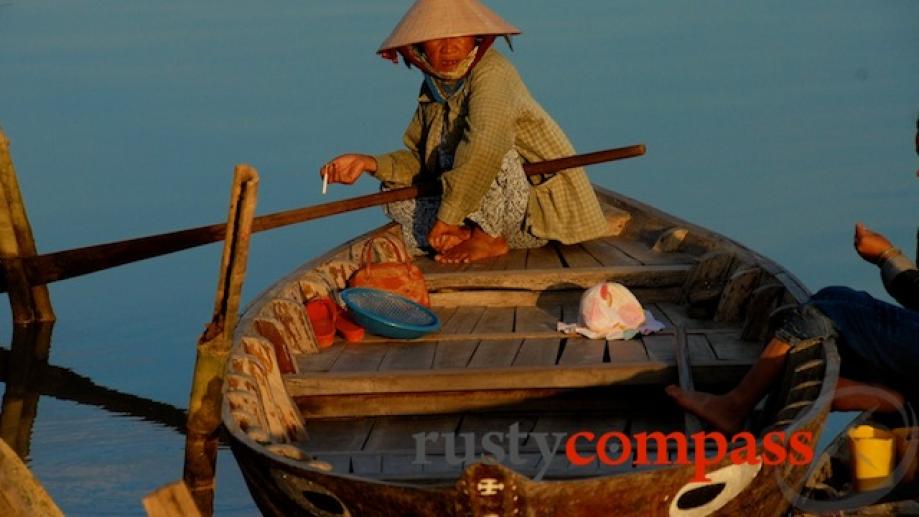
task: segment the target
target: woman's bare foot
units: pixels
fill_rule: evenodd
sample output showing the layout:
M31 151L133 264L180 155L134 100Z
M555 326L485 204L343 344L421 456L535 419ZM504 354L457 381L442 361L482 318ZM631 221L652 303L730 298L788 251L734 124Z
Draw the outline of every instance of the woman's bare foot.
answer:
M461 232L457 234L445 234L440 237L437 248L436 246L435 248L437 252L442 253L447 251L468 240L472 235L472 230L466 227L461 227Z
M473 261L496 257L506 254L509 250L506 240L502 236L494 237L490 236L478 227L474 227L470 237L446 251L439 253L435 258L436 261L443 263L467 263Z
M451 225L438 220L437 221L428 235L428 244L438 253L442 253L469 239L473 233L470 227L458 225Z
M739 408L729 395L714 395L709 393L696 391L686 391L675 385L670 385L665 388L666 393L672 397L680 406L712 425L719 431L729 434L733 434L739 431L747 415Z

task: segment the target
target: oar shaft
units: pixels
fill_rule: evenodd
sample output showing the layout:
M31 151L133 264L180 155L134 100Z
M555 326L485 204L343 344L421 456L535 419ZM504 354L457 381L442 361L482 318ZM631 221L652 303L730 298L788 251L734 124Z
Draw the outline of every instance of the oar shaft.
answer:
M50 253L22 259L30 285L40 285L171 253L223 240L226 234L225 223L218 223L179 231ZM436 193L439 185L424 184L259 216L253 219L252 232L258 232L360 209L415 198L421 193ZM571 168L640 156L646 152L643 144L526 164L523 168L528 175L548 174ZM7 284L5 278L0 278L0 292L5 291Z

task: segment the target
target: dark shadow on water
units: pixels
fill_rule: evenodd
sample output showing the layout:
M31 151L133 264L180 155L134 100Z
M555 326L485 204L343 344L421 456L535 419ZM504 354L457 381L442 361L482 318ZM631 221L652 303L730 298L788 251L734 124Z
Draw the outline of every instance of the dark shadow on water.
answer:
M29 455L31 435L37 412L39 398L43 395L80 404L98 407L113 413L137 418L170 428L180 433L185 434L186 411L171 405L115 390L95 383L90 379L68 369L48 364L53 324L14 325L11 349L0 348L0 382L6 383L0 414L0 436L20 457L25 458Z

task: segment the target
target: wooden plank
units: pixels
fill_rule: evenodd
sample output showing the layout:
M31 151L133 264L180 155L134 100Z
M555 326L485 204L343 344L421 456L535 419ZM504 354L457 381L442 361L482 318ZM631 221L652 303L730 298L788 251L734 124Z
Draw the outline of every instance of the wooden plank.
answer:
M426 343L414 343L392 344L386 345L387 351L380 364L379 370L384 371L402 370L431 369L438 343L436 342L428 342Z
M502 433L498 441L507 444L507 437L514 425L517 433L522 434L531 432L536 422L536 417L532 415L520 414L486 413L475 413L464 416L459 427L458 433L472 433L474 437L474 450L478 453L482 452L482 439L485 434L492 432ZM464 440L457 440L458 445L463 444ZM458 449L457 454L461 454L465 451ZM518 446L523 445L518 442Z
M526 339L521 345L513 364L519 366L554 365L558 358L558 354L561 338L554 339ZM554 306L543 309L536 307L518 307L516 310L515 331L548 330L554 330L561 314L561 307Z
M606 352L606 341L602 339L598 340L582 338L569 338L566 341L563 353L559 361L559 365L585 364L596 364L603 363Z
M643 308L651 312L655 319L665 325L665 327L674 328L675 326L673 322L667 316L656 303L647 303L649 304L642 303Z
M517 307L515 313L515 332L542 331L556 331L558 321L561 315L561 306L542 307Z
M472 307L458 307L453 314L451 318L442 324L441 334L470 334L485 311L485 306Z
M345 347L344 342L339 342L326 349L323 349L316 353L299 354L295 354L294 358L297 362L299 372L324 372L330 370L332 366L341 354Z
M734 333L725 333L723 332L707 334L707 338L711 345L717 357L723 360L749 360L758 358L762 350L761 346L757 343L743 340L739 331Z
M713 360L717 358L708 341L706 335L702 334L690 334L687 336L690 358L692 362Z
M559 244L558 248L560 255L569 268L600 267L604 265L591 255L581 244L565 245Z
M344 345L343 349L338 358L329 370L331 372L346 372L369 371L375 371L379 368L380 364L388 349L388 346L375 344L362 343L350 344Z
M544 291L516 290L478 290L451 292L436 292L430 293L431 303L436 306L472 306L481 305L491 307L531 306L546 303L563 303L573 300L579 300L583 292L583 288L578 287L566 290ZM630 287L631 291L641 303L668 302L674 302L679 300L682 294L681 286L675 286L654 288Z
M526 269L531 270L559 269L562 268L561 260L553 244L551 242L541 247L535 248L530 248L527 256Z
M363 454L359 455L354 455L351 459L352 471L355 475L366 476L377 476L382 470L382 455L378 454Z
M604 266L610 267L623 266L636 266L641 265L641 262L631 257L609 243L604 239L598 239L581 243L584 249L599 262Z
M691 318L687 313L687 309L685 305L669 302L659 302L657 305L674 326L682 326L689 331L696 329L725 329L734 328L733 324L725 322L715 322L711 320Z
M632 362L637 363L646 362L650 360L649 356L644 344L640 338L626 340L615 340L607 342L610 359L611 364L618 364Z
M500 271L433 273L425 277L429 291L477 289L513 289L538 291L571 289L576 287L587 288L601 281L614 281L630 287L665 287L684 284L691 267L685 264L666 264L649 266L620 266L570 269L550 268Z
M666 335L650 335L641 337L646 348L650 360L659 362L670 365L676 364L676 358L674 348L674 337Z
M143 505L148 517L175 517L179 516L198 517L202 516L186 484L182 481L177 481L160 488L143 498ZM21 507L9 512L4 511L3 515L11 517L22 515L39 515L39 513L31 514ZM57 513L41 513L41 515L63 515L58 509ZM3 509L3 499L0 497L0 509Z
M597 414L548 414L539 416L533 429L533 433L548 433L550 440L553 433L561 433L569 435L575 432L586 431L592 432L597 436L614 431L623 432L628 422L627 418L601 413ZM524 443L523 450L533 452L540 450L537 442L532 436ZM579 441L576 445L578 451L595 450L596 442Z
M612 238L607 240L611 245L619 249L628 255L644 264L652 265L657 264L690 264L695 262L695 258L685 253L676 252L664 253L659 253L652 250L649 245L639 241L627 239L616 238Z
M23 517L35 515L60 516L64 515L28 468L14 451L8 446L4 440L0 440L0 511L5 515Z
M308 419L305 426L308 436L307 441L302 444L310 453L333 452L346 452L361 451L374 425L375 419L371 418L359 418L357 419L323 420Z
M468 358L467 364L471 367L504 366L509 366L515 357L521 340L482 340ZM506 307L486 310L478 322L474 330L475 333L484 333L513 331L515 314L515 308Z
M420 433L435 433L434 439L425 442L425 450L434 453L444 453L444 433L455 433L459 425L460 415L438 415L432 416L379 417L370 433L363 450L367 452L402 451L414 453L416 449L416 439L413 435Z

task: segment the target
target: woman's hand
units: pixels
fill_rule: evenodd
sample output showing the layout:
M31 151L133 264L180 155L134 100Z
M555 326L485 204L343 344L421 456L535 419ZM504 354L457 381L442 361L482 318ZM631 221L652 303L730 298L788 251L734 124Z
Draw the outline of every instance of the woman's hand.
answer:
M471 232L469 228L448 224L438 219L427 237L428 243L437 253L442 253L470 238Z
M320 170L320 177L327 176L328 183L333 183L352 184L359 178L362 173L366 171L371 173L377 171L377 162L372 156L361 154L344 154L339 156L322 166Z
M892 243L883 235L875 232L869 229L862 223L855 224L854 245L858 254L865 260L872 263L877 263L883 253L893 247Z

